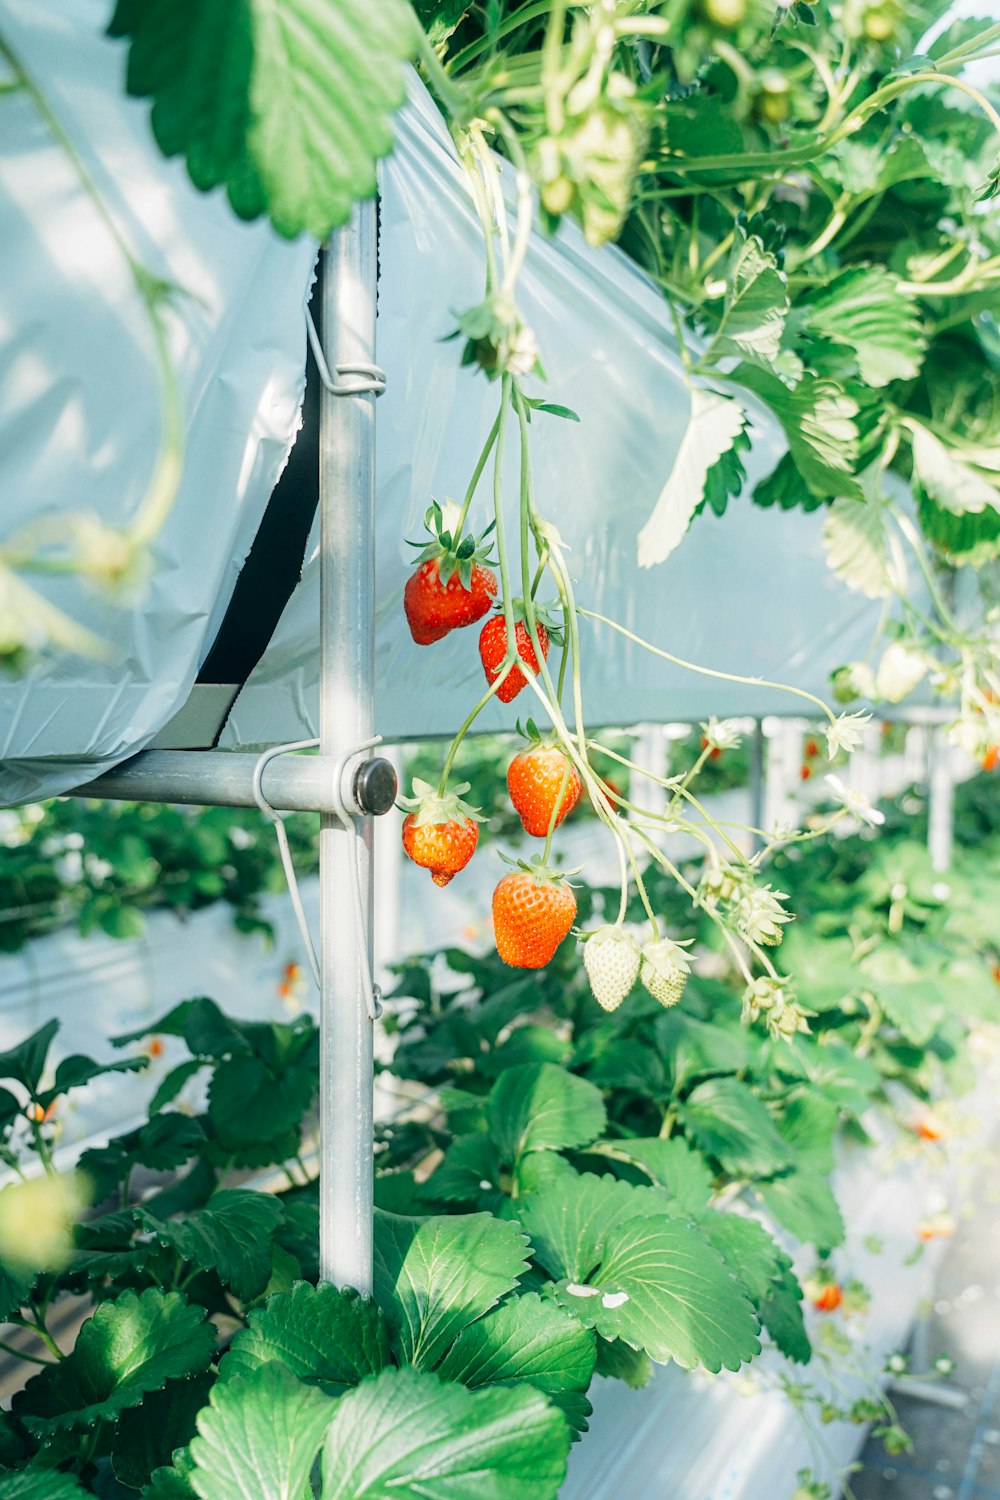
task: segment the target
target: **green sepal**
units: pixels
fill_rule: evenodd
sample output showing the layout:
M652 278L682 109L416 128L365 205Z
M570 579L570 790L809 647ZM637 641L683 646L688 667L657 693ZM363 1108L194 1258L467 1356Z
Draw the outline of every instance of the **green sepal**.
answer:
M446 791L443 795L438 792L437 788L415 776L412 782L413 796L398 798L397 805L403 810L415 814L416 826L438 825L465 819L480 822L486 821L480 810L461 800L470 789L470 783L461 783Z

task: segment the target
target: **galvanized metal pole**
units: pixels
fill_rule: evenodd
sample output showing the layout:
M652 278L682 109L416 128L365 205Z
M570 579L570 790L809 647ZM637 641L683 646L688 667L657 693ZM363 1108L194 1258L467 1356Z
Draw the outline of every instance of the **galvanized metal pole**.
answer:
M370 818L364 820L364 840L346 837L336 817L323 815L320 834L321 998L320 1119L320 1273L324 1280L370 1293L372 1282L373 1156L373 1023L367 1014L362 950L372 942L373 916ZM321 394L320 463L320 755L344 755L374 733L374 394L334 394L325 388ZM376 278L376 212L374 202L358 206L350 223L334 235L326 252L321 323L326 360L331 369L374 362ZM365 931L357 920L351 886L358 876L353 862L359 861Z
M762 719L755 719L749 747L749 821L752 828L763 831L765 827L765 739ZM764 846L764 839L761 832L750 835L750 854L757 854Z
M953 853L955 788L951 749L941 729L932 729L929 738L928 846L933 870L944 873L950 868Z

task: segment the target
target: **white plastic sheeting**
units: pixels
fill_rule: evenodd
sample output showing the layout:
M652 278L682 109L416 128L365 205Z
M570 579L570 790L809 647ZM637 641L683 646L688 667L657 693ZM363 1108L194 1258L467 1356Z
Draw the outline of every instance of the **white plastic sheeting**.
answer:
M636 566L636 540L670 472L689 418L690 400L663 296L627 258L613 248L592 249L571 224L552 241L537 234L529 250L518 293L525 317L537 335L549 382L529 382L532 392L573 408L582 424L538 414L532 424L537 503L572 548L569 561L580 604L610 616L671 651L714 668L786 681L822 693L831 667L866 651L877 616L872 604L843 588L826 569L821 542L822 514L766 512L739 498L724 518L700 517L668 563L646 571ZM400 738L453 731L484 683L473 629L457 632L430 648L413 646L402 614L402 591L413 555L403 538L418 538L429 499L460 498L498 406L498 386L460 367L461 341L443 342L460 312L483 297L483 244L465 175L429 95L416 82L398 124L398 146L382 168L378 358L389 384L378 405L377 726L385 736ZM673 668L598 625L582 621L587 713L592 723L703 718L709 713L794 712L796 700L760 689L722 683ZM237 699L221 743L233 747L315 735L317 715L318 559L313 556L262 660ZM772 468L783 448L772 421L757 418L749 484ZM515 535L517 452L513 441L505 467L507 502ZM478 723L483 729L512 726L516 711L493 702ZM478 530L490 518L490 472L471 515Z
M116 648L107 664L58 652L24 678L0 680L0 803L73 787L145 746L182 704L210 645L295 430L305 356L302 304L315 247L279 242L265 226L239 225L221 197L195 193L180 162L163 162L149 136L148 106L123 96L124 48L100 35L107 11L97 0L0 0L4 30L45 92L137 259L186 290L170 319L171 357L181 381L187 428L187 458L176 506L152 550L149 585L123 608L72 578L51 581L47 594ZM551 381L538 389L580 413L581 426L540 414L533 423L538 501L566 537L581 602L704 664L823 690L829 667L864 650L874 621L874 607L837 585L822 560L820 516L759 512L742 497L724 520L701 518L669 563L646 572L636 567L636 539L670 471L689 417L690 398L660 292L615 249L592 250L569 225L553 240L535 237L521 282L524 312L537 333ZM5 257L0 323L7 350L0 376L0 452L5 536L29 519L64 509L91 511L118 525L140 504L160 439L160 408L149 328L117 247L75 172L25 95L4 97L0 161L0 231ZM464 175L432 101L414 79L411 102L399 118L399 148L383 167L379 355L390 385L378 408L378 729L389 738L453 731L482 682L474 630L456 633L430 650L411 644L400 599L412 556L402 539L418 535L427 500L461 494L495 411L499 387L459 367L460 342L443 342L460 311L483 295L483 245ZM605 723L791 709L791 699L682 673L598 626L583 621L588 719ZM230 748L313 736L317 726L318 563L311 561L266 654L240 695L221 743ZM760 419L750 480L772 466L780 450L774 429ZM480 727L510 725L513 715L494 702ZM507 499L513 512L516 454L506 467ZM488 518L483 496L472 519Z
M0 677L0 802L48 794L76 785L143 746L185 700L215 633L297 429L305 359L304 297L310 284L315 245L280 241L266 225L241 225L221 196L197 193L180 161L164 162L151 138L148 104L125 99L125 46L102 36L109 12L104 0L0 0L2 30L70 138L126 244L145 269L181 288L168 318L170 357L180 383L187 434L186 463L175 507L152 549L150 582L134 599L118 605L81 582L59 576L41 585L47 598L114 647L107 663L58 652L23 677ZM88 512L115 526L127 522L142 500L161 440L160 396L149 321L117 243L64 151L24 92L0 97L0 346L0 473L3 537L31 521L65 511Z

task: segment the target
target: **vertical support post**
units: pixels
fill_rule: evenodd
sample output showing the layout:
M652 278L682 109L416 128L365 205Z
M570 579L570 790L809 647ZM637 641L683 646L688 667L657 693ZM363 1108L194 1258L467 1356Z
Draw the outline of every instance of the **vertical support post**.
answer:
M765 784L765 741L763 719L755 719L749 749L749 822L753 828L761 830L766 829ZM760 833L755 833L750 836L750 854L757 854L765 845Z
M941 872L948 870L952 862L955 791L951 751L943 732L936 727L929 734L928 846L933 870Z
M367 1013L361 957L362 945L371 943L373 925L371 819L365 819L364 841L346 835L336 817L322 816L320 836L321 997L320 1100L320 1274L325 1281L370 1293L372 1282L373 1115L373 1024ZM342 756L374 733L374 393L335 395L324 389L321 395L319 496L321 519L320 566L320 753L326 756ZM322 307L322 337L329 367L374 362L376 275L376 212L374 202L358 205L350 223L334 235L326 252ZM352 893L353 861L359 858L364 929L357 921Z

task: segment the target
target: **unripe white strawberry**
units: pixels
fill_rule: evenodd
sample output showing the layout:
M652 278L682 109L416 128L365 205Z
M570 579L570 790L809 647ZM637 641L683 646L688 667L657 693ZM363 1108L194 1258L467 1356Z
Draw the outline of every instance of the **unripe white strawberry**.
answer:
M879 696L891 703L898 703L912 692L927 673L930 663L928 657L921 651L908 646L900 641L894 641L886 649L879 663L876 676L876 688Z
M640 952L634 938L619 926L604 926L586 940L583 953L584 964L594 997L602 1008L610 1012L616 1010L631 991L639 972Z
M662 939L645 944L641 953L640 979L647 991L665 1007L673 1006L680 1001L688 978L689 964L687 956L679 945L669 939Z

